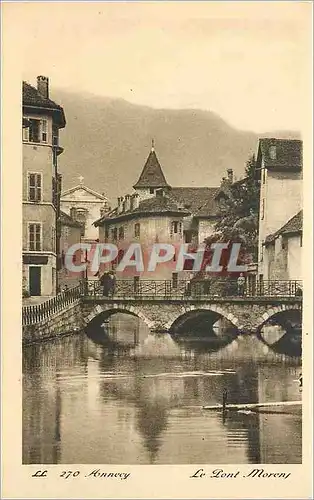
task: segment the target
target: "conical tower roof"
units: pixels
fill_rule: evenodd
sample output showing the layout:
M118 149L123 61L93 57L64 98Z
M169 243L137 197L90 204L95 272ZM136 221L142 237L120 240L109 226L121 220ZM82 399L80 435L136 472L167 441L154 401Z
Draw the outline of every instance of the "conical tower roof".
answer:
M150 153L145 164L141 174L137 182L134 186L134 189L141 188L156 188L169 187L164 175L158 159L153 145Z

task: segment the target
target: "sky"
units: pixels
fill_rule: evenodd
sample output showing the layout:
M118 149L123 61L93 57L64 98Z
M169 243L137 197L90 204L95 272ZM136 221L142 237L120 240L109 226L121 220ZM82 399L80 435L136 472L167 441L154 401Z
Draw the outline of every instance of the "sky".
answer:
M311 10L311 2L151 2L25 3L4 4L4 24L16 37L23 66L23 78L35 84L37 75L49 76L51 87L78 92L87 92L102 96L122 98L131 102L159 108L195 108L214 111L231 125L239 129L261 132L281 130L302 130L304 123L304 96L309 78L309 58Z

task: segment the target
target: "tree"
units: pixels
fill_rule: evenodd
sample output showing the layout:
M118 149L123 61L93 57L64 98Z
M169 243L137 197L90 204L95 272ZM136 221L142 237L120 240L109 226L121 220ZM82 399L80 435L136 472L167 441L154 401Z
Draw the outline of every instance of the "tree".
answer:
M225 190L224 202L221 206L219 213L219 218L215 226L215 236L219 241L230 242L240 242L246 254L250 254L252 262L257 260L258 241L259 199L259 179L255 157L254 155L247 160L244 179L229 186ZM222 194L224 190L222 185Z
M254 155L247 160L244 179L231 184L226 180L223 181L218 196L219 211L214 233L205 240L206 249L201 271L195 277L196 279L209 278L213 286L216 286L223 276L230 276L228 269L229 259L233 242L241 244L239 256L237 264L248 264L257 260L258 240L259 198L259 181L255 157ZM213 275L209 277L205 270L206 266L210 264L213 254L211 244L217 242L228 243L228 248L223 250L220 263L223 268L222 272L215 276ZM227 291L224 284L223 289ZM236 278L237 274L232 277Z

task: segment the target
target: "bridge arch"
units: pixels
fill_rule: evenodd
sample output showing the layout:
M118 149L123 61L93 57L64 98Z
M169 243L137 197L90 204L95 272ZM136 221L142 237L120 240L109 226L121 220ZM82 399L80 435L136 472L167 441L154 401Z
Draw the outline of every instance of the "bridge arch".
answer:
M277 306L272 307L263 313L263 315L259 316L256 322L256 330L258 330L270 319L274 316L280 313L287 311L297 310L301 312L302 310L302 304L297 303L299 304L284 304Z
M186 317L191 313L196 312L194 313L201 312L199 313L206 311L211 312L220 316L225 319L229 320L236 328L240 329L239 320L235 315L216 304L203 304L200 306L196 306L194 304L182 306L181 310L181 314L177 315L177 316L166 323L165 328L166 330L171 331L176 323L180 321L180 319Z
M138 317L146 324L148 328L152 328L154 325L154 323L148 319L142 311L141 308L127 304L100 304L95 306L92 310L84 319L85 326L87 326L93 319L102 314L103 314L107 317L117 313L123 313Z

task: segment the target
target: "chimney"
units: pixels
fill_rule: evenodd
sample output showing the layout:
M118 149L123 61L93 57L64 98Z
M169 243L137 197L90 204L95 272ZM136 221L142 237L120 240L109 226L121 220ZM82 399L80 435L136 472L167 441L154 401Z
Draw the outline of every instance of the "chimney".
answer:
M76 220L77 216L77 212L75 207L72 207L70 210L70 217L75 220Z
M229 168L227 171L227 176L228 180L232 185L233 181L233 169Z
M131 210L131 197L128 193L125 197L125 211L127 211Z
M138 207L139 209L139 195L140 194L137 193L133 194L132 199L133 197L133 210L137 209Z
M49 99L49 80L47 77L43 76L38 76L37 79L37 89L39 93L43 98L48 99Z
M123 212L123 197L118 197L117 202L118 200L118 211L117 209L118 214Z

